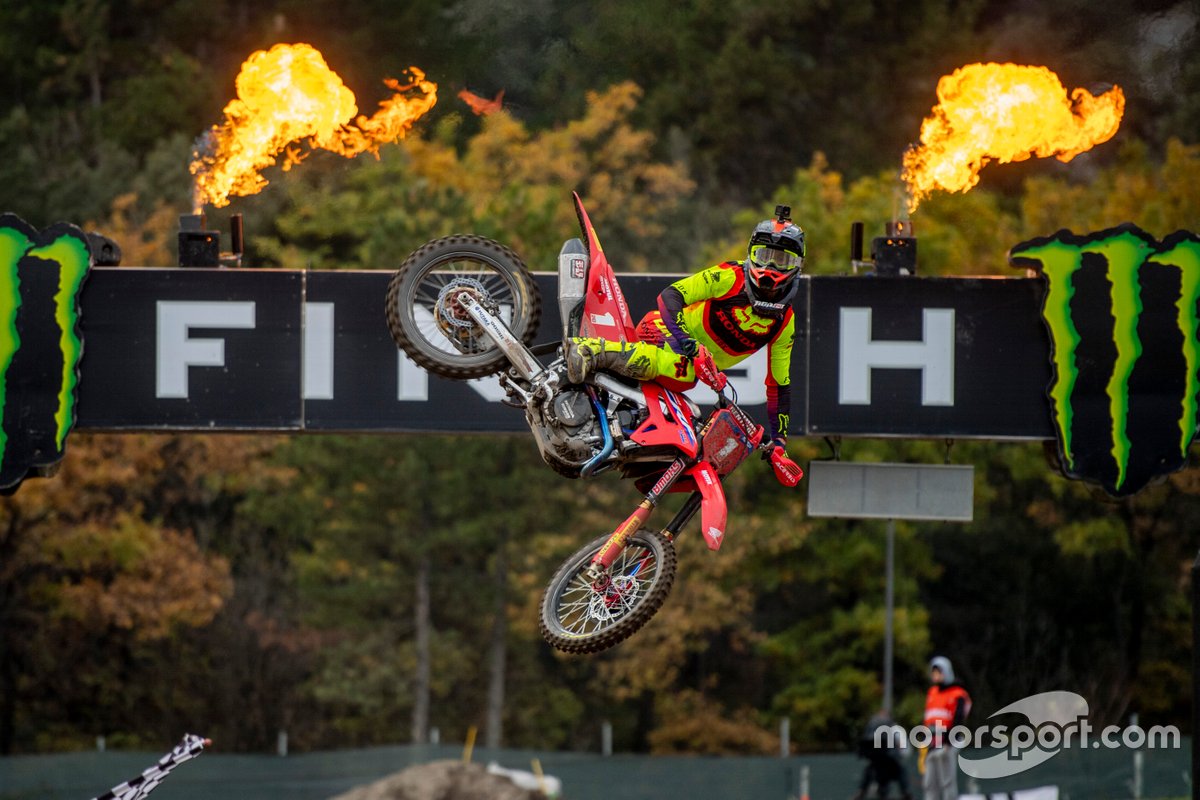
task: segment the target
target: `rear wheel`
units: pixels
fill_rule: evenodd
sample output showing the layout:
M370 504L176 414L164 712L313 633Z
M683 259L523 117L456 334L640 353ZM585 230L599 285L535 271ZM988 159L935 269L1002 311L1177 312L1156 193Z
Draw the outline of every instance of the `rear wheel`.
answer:
M570 653L593 653L603 651L626 639L646 624L661 607L672 587L677 565L674 543L657 532L643 528L632 536L607 573L598 581L591 580L587 573L593 557L609 539L608 535L599 537L583 547L564 562L548 585L541 602L541 631L545 640L558 649Z
M414 362L430 372L452 379L479 378L501 370L508 363L503 353L455 299L465 291L508 326L514 335L527 344L533 340L540 317L540 297L528 268L512 250L492 240L472 235L454 235L429 242L410 255L393 275L386 295L386 318L393 340Z

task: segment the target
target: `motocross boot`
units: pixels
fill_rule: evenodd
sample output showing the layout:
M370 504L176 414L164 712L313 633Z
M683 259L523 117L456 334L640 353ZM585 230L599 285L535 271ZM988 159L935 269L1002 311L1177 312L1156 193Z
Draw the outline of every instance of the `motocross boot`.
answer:
M642 381L651 380L659 374L655 366L655 347L642 343L616 342L598 338L573 338L568 340L565 353L568 378L571 383L581 383L590 375L599 370L606 370Z

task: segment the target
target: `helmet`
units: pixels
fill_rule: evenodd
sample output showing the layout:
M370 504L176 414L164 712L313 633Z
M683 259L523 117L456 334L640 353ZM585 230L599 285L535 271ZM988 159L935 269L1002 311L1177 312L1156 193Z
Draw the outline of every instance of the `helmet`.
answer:
M779 316L791 302L799 286L796 280L803 267L806 250L804 231L790 221L790 208L780 205L776 209L776 219L760 222L750 237L745 265L746 281L746 292L757 312Z

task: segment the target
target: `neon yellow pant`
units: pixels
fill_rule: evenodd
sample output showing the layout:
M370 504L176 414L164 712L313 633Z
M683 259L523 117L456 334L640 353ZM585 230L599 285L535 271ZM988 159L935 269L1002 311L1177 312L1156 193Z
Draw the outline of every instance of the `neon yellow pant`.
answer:
M646 342L631 342L625 343L596 338L578 338L573 341L587 347L597 354L597 366L602 369L608 369L638 380L648 381L661 378L668 379L671 384L686 384L690 386L697 381L691 359L681 356L665 346L660 347ZM686 388L671 385L671 388Z

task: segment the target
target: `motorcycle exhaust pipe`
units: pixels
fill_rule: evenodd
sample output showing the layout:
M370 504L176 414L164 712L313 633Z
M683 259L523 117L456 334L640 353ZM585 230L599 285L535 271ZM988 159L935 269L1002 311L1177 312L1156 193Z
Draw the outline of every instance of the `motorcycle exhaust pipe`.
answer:
M584 300L586 291L588 256L585 246L580 239L574 238L564 242L559 255L559 285L558 289L560 312L564 340L578 336L581 329Z

